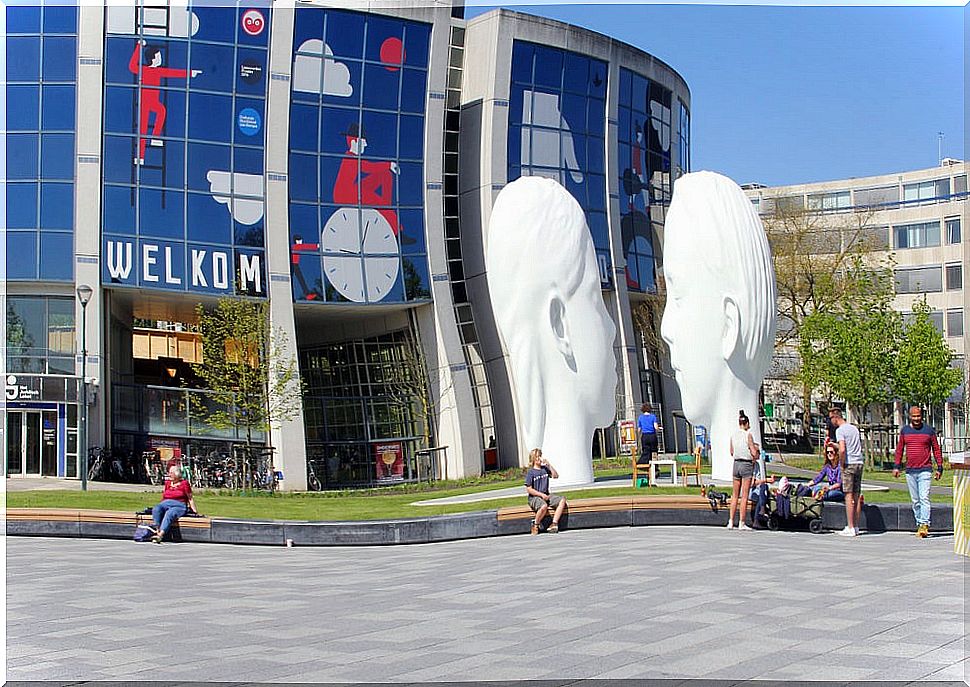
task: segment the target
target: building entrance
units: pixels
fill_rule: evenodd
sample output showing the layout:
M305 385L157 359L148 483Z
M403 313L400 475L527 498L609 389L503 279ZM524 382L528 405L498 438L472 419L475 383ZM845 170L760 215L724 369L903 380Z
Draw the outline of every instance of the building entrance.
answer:
M9 411L7 415L7 474L11 476L38 477L43 476L57 476L57 411L23 410L25 411Z

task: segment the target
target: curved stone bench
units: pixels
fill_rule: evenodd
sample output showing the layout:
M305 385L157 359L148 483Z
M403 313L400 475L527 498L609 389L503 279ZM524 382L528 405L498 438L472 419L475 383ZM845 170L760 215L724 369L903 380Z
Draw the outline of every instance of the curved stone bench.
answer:
M295 546L387 545L434 542L528 533L533 513L526 504L494 510L447 515L370 521L267 521L211 517L185 517L179 520L181 540L214 543L285 546L288 540ZM562 530L659 525L695 525L724 526L727 521L727 508L712 511L709 502L700 496L683 495L610 497L569 500L562 524ZM96 510L11 508L6 511L6 534L13 536L39 536L132 539L137 518L133 513ZM916 531L910 504L870 504L863 507L861 528L871 531ZM933 532L953 532L952 505L933 504ZM830 503L823 509L823 522L826 529L837 530L845 526L845 512L841 503Z

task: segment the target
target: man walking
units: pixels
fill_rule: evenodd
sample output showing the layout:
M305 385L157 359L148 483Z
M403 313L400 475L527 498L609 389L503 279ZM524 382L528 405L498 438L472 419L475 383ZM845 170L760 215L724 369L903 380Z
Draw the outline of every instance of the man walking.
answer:
M928 534L930 522L930 492L932 468L932 457L935 457L938 468L934 479L941 479L943 471L942 451L933 427L923 423L922 410L917 406L912 406L909 411L910 424L902 427L896 449L893 476L898 478L904 451L906 455L906 479L917 526L916 537L925 538Z
M657 416L653 413L650 404L644 403L641 407L641 414L638 418L637 422L640 435L640 455L637 461L638 465L648 465L652 462L654 455L659 451L659 445L658 432L661 428Z
M845 502L847 526L838 533L842 536L853 537L859 534L858 525L862 506L861 487L864 464L860 434L857 428L844 419L841 409L834 408L829 411L830 418L836 429L836 439L839 449L840 462L843 464L842 479L843 490L845 494Z

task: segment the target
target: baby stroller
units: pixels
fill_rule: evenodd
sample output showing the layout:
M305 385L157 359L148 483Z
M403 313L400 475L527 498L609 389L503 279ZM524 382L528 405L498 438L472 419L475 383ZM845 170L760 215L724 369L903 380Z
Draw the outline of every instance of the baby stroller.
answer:
M765 514L767 518L767 528L772 531L798 529L806 525L811 533L816 534L823 532L822 514L823 510L823 501L818 500L811 495L790 495L790 516L786 517L779 512L776 498L772 495L768 500L765 507Z

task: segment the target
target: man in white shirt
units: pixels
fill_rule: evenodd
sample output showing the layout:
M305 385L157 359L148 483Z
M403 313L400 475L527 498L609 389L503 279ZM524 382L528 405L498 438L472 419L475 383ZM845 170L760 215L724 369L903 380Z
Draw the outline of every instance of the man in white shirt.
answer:
M861 487L864 464L860 434L858 429L844 418L840 409L834 408L828 411L833 424L836 428L836 439L839 449L839 456L843 466L842 479L843 490L845 494L845 502L847 525L839 534L850 537L859 535L858 526L862 502Z

